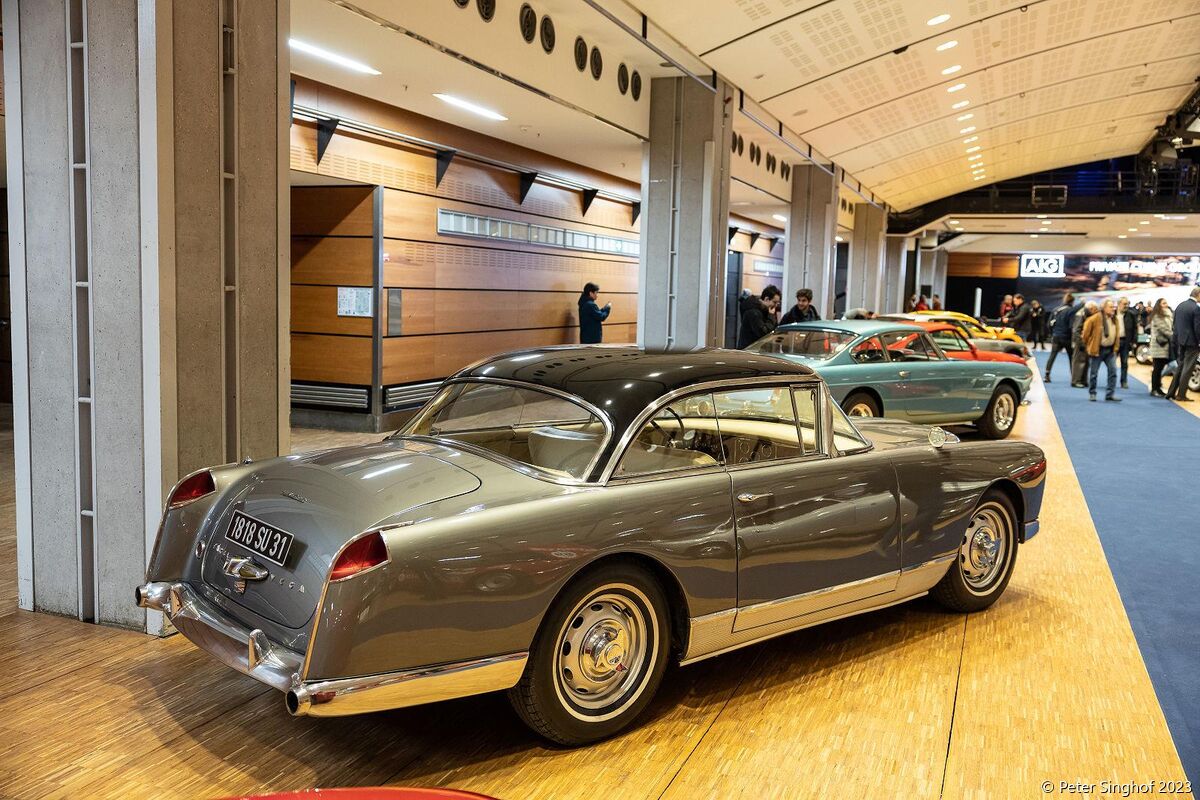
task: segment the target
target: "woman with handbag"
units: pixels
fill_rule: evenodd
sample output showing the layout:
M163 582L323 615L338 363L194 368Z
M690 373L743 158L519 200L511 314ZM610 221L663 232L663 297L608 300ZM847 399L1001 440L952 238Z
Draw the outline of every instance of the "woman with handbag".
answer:
M1150 337L1149 350L1153 362L1150 395L1156 397L1165 397L1162 387L1163 370L1169 360L1171 339L1173 332L1173 312L1165 298L1160 298L1155 303L1150 316Z

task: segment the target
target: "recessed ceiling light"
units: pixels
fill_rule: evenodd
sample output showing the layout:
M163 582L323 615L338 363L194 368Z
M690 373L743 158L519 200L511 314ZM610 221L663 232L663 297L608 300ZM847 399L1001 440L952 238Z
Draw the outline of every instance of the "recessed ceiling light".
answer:
M973 181L978 181L983 179L986 177L983 175L979 175L974 177Z
M1031 233L1030 238L1038 238L1038 234L1032 234Z
M1137 228L1133 227L1126 229L1130 232L1137 232L1138 230Z
M927 20L927 26L934 26L942 24L948 21L950 18L950 14L942 13Z
M957 92L967 87L965 83L959 83L947 88L947 92L952 93Z
M962 69L961 65L953 65L942 70L942 75L950 75L956 73Z
M968 100L963 100L952 104L951 108L955 110L966 107L971 102Z
M969 161L973 161L982 158L981 154L975 153L977 154L971 155L968 158Z
M1039 219L1044 219L1048 216L1044 214L1038 214L1037 217Z
M957 46L958 43L957 40L950 40L937 46L936 51L942 52Z
M843 242L844 240L842 236L838 235L835 236L835 241L838 242Z
M297 39L289 38L289 46L293 49L359 73L370 75L380 75L381 72L365 64Z
M1139 225L1148 225L1151 223L1147 220L1144 220L1139 222Z
M949 220L949 224L954 225L959 225L961 221L957 220Z
M963 140L963 144L968 144L972 142L977 141L979 137L977 135L971 136Z
M967 134L972 132L976 130L976 126L968 126L960 130L960 134Z
M966 114L960 115L957 119L958 122L962 122L973 118L973 113L968 113Z
M775 220L786 223L789 220L786 216L778 214L773 214L772 216Z
M1043 225L1051 225L1053 221L1046 219L1048 220L1042 220L1041 223Z
M434 93L434 96L446 103L494 121L506 121L509 119L495 111L481 106L453 95L441 93Z
M1116 237L1120 239L1125 239L1127 238L1127 234L1120 234Z
M978 145L973 146L968 148L966 150L967 153L973 153L979 151L982 147Z

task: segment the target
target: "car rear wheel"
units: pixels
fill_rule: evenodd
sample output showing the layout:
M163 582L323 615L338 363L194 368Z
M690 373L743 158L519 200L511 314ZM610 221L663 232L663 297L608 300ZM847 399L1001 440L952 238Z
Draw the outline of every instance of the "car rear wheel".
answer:
M615 563L599 567L575 580L557 599L540 626L522 679L509 693L510 702L523 721L541 735L562 745L579 745L612 736L640 715L657 690L668 662L670 633L666 599L654 576L635 564Z
M1014 570L1018 545L1017 529L1018 522L1010 500L1001 492L993 490L985 494L972 516L963 535L955 560L944 577L931 591L932 598L953 611L970 612L982 610L994 603L1004 591Z
M1017 418L1019 403L1016 392L1009 385L1000 385L995 391L983 415L977 422L977 427L984 436L990 439L1004 439L1011 433Z
M878 400L866 392L856 391L848 395L842 402L842 408L849 417L882 417L882 410Z
M1137 363L1144 365L1150 365L1153 359L1150 357L1149 350L1149 345L1145 343L1141 343L1136 346L1135 353L1135 359Z

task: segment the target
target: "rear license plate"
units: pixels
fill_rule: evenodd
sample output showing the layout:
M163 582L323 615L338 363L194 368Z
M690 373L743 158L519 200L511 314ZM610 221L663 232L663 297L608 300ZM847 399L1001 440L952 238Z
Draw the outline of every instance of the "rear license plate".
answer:
M234 511L233 517L225 535L226 540L237 544L271 562L284 567L294 536L288 533L238 511Z

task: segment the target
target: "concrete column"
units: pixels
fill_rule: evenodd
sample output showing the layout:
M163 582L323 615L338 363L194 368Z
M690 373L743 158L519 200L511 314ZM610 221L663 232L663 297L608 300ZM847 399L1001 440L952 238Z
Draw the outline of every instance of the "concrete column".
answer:
M904 297L905 279L907 267L907 249L913 241L910 237L890 236L886 238L885 265L885 289L883 302L878 310L882 313L895 313L904 311Z
M133 605L132 587L143 579L166 492L183 472L249 455L270 458L288 447L280 432L288 407L280 404L279 341L288 311L279 301L280 277L287 286L286 218L281 218L281 189L288 177L277 156L287 125L286 0L246 2L139 0L8 0L3 6L13 323L19 606L157 632L162 622Z
M946 298L946 285L948 269L948 253L942 249L932 250L932 270L931 274L932 292L940 297L944 305Z
M847 288L847 310L857 308L878 311L882 308L883 292L884 244L886 225L886 209L867 203L855 204L855 225L851 239L849 273Z
M651 81L650 142L644 147L642 191L642 242L639 269L638 343L646 348L688 350L698 346L721 346L724 339L724 302L729 194L729 163L732 128L730 113L732 93L728 85L718 79L715 93L690 78L660 78Z
M832 174L812 165L798 166L792 168L792 193L784 252L783 305L787 309L794 300L796 290L807 287L813 291L813 303L824 318L830 318L833 312L834 252L838 206L837 184Z

